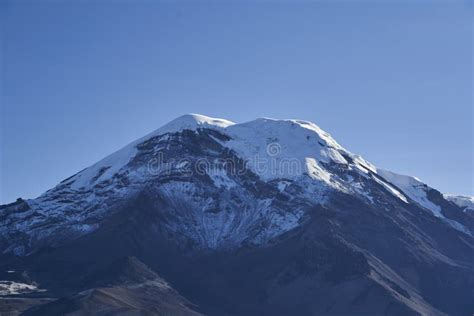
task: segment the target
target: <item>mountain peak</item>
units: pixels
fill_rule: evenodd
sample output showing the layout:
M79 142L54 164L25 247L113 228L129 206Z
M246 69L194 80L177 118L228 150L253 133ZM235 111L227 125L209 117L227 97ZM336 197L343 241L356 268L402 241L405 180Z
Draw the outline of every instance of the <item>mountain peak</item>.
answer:
M313 122L296 119L278 119L263 117L247 122L233 125L228 129L232 130L236 130L242 127L243 129L254 130L260 132L277 134L278 133L288 134L289 133L293 134L293 137L300 137L305 138L314 136L325 145L337 149L343 149L331 136L330 134L323 130Z
M472 289L474 217L472 212L449 201L439 192L415 178L380 169L342 147L327 133L309 121L261 118L238 124L197 114L187 114L176 119L60 183L36 199L0 206L0 276L10 277L8 271L24 267L50 293L79 292L68 301L59 300L36 314L51 314L50 310L82 304L87 307L112 305L111 313L143 310L162 311L149 304L157 301L156 306L181 306L186 303L164 279L188 293L199 293L192 298L201 306L215 302L225 307L206 305L211 314L227 315L326 314L418 314L441 315L435 307L442 306L449 315L466 315L472 311ZM302 294L309 305L303 307L295 291ZM248 307L257 302L264 304L251 311ZM235 302L244 302L240 311L235 309ZM179 314L164 308L162 314ZM472 200L456 198L458 204ZM263 285L251 292L256 282ZM316 302L321 293L330 293ZM281 299L287 292L290 301ZM337 304L347 309L332 309ZM207 297L200 293L216 293Z
M109 208L110 201L125 200L143 191L157 186L167 195L181 194L189 189L199 191L189 179L206 179L206 187L209 183L213 190L230 189L247 191L249 184L268 187L269 192L284 192L288 186L296 187L310 197L311 203L324 204L328 192L342 192L356 196L371 204L376 204L379 193L376 188L382 189L404 206L414 203L460 231L470 234L469 229L445 216L442 205L436 203L440 198L432 189L415 178L397 174L377 168L361 157L353 154L342 147L327 133L313 123L304 120L260 118L248 122L238 123L197 114L186 114L128 145L62 182L36 199L27 201L27 211L38 214L29 219L35 226L40 221L51 221L57 217L63 217L71 226L70 230L80 235L96 230L99 225L89 217L100 218ZM297 225L302 213L296 208L295 213L285 214L268 231L253 239L259 243ZM240 233L231 237L214 231L207 226L202 230L206 235L198 241L200 245L212 248L242 242ZM189 207L198 210L221 210L235 207L231 198L223 201L206 202L205 206L193 204ZM266 210L271 199L266 200L262 198L255 204L249 204L249 208L259 211ZM30 248L14 244L7 251L23 255ZM218 226L225 222L225 211L208 220ZM234 161L242 162L244 173L235 172L238 164ZM64 225L52 225L52 229L63 229ZM167 180L171 183L168 189L164 184ZM196 132L181 133L184 129ZM200 235L195 233L192 238Z
M173 120L157 130L153 134L159 135L160 134L175 132L185 129L189 129L193 130L199 128L222 129L235 124L235 123L228 120L216 118L211 117L199 114L185 114Z

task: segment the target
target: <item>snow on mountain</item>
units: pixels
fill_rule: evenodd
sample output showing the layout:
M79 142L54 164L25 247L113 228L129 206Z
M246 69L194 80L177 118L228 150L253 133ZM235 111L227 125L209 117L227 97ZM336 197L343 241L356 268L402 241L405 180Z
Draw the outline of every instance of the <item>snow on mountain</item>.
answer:
M472 259L474 224L474 213L466 212L473 198L445 196L417 179L378 168L360 156L351 153L313 123L299 120L279 120L266 118L240 123L193 114L182 116L63 181L37 198L0 206L0 257L4 273L0 275L0 296L23 294L35 296L45 288L50 293L80 293L71 300L58 299L66 305L83 300L82 294L102 284L127 284L124 307L130 305L130 284L136 290L149 283L128 283L150 277L150 270L134 259L122 261L123 256L137 255L148 265L188 293L198 293L191 300L214 314L238 315L313 314L391 314L446 315L465 315L472 311ZM161 293L143 287L144 309L149 310L151 301L162 305ZM11 270L26 271L28 278L12 278ZM118 304L107 299L116 312ZM47 307L37 314L50 314ZM237 305L244 306L239 312L234 309ZM55 302L49 308L57 312ZM184 306L178 296L177 306ZM202 297L201 291L212 295ZM118 266L112 262L120 258Z
M238 123L196 114L189 114L178 118L65 180L36 199L21 202L0 212L0 236L17 242L11 242L5 251L21 255L47 241L51 244L60 243L65 234L72 238L96 231L105 215L124 201L150 187L169 202L176 215L184 218L186 228L169 224L170 231L184 235L207 247L213 248L240 243L249 238L255 243L262 243L297 226L304 215L306 204L324 204L329 193L333 191L354 195L371 204L380 203L378 190L385 190L402 204L415 203L458 230L468 232L462 225L444 217L441 206L430 200L426 193L432 189L415 178L379 169L361 157L346 150L327 133L314 124L306 121L263 118L244 123ZM224 157L240 158L254 175L243 175L230 171L217 162ZM205 173L193 178L185 177L181 171L203 159L208 163ZM157 161L157 170L151 172L149 163L162 153L169 156L167 161ZM275 197L277 192L287 196L281 201ZM213 184L209 188L205 178Z
M390 171L385 170L381 169L377 169L377 173L390 183L394 185L399 188L402 192L412 200L417 203L421 206L433 212L434 215L438 217L442 217L441 210L440 206L436 205L427 198L426 191L429 187L418 179L414 177L397 174ZM403 197L402 199L406 201Z
M443 211L442 207L428 198L428 192L432 191L433 189L415 177L397 174L387 170L377 169L377 174L393 185L400 189L403 194L422 207L432 212L433 215L437 217L455 229L470 235L472 234L465 226L455 220L450 219L445 216L442 211ZM402 200L408 203L406 198L398 193L397 195Z
M454 203L460 207L466 212L474 212L474 197L472 196L455 195L449 194L444 194L444 197L448 200Z
M247 161L249 167L265 181L282 178L287 179L295 179L304 174L335 187L342 187L331 180L331 176L321 164L333 163L349 165L343 155L349 156L353 158L351 166L364 172L370 171L375 172L375 167L361 157L352 154L341 146L328 134L313 123L300 120L279 120L267 118L263 118L248 122L237 124L227 120L208 117L203 115L195 114L188 114L178 118L142 138L135 141L72 177L71 189L86 188L110 179L137 154L137 146L147 140L159 135L169 134L184 130L196 130L201 128L217 130L231 137L232 139L223 145L233 150L243 159Z
M332 186L338 185L330 181L330 176L320 164L334 162L342 164L348 164L340 152L352 155L338 144L331 136L312 123L299 120L279 120L264 118L245 123L237 124L227 120L208 117L203 115L195 114L187 114L174 120L153 132L135 141L75 175L71 179L71 189L77 190L91 187L98 183L109 180L131 161L137 153L137 146L147 140L159 135L168 134L184 130L196 130L202 128L216 130L228 135L233 139L224 145L237 152L239 156L248 162L248 166L266 181L279 178L295 179L303 174L307 174L314 178L321 180ZM355 160L355 164L359 169L363 169L364 165Z
M346 160L342 157L339 151L347 152L328 134L312 123L299 120L279 120L264 118L245 123L237 124L227 120L208 117L203 115L195 114L188 114L175 119L157 130L117 151L90 167L82 171L73 177L74 182L71 188L78 189L109 179L130 161L137 153L136 146L155 136L177 132L183 130L195 130L201 128L211 129L220 131L232 137L231 141L226 143L226 147L236 151L241 157L249 162L249 166L263 179L268 180L279 178L294 178L306 173L315 176L314 169L322 169L317 166L320 162L334 162L347 164ZM315 159L307 162L307 158ZM322 175L322 180L326 176Z
M185 129L194 130L198 128L206 128L220 130L230 126L235 125L235 123L228 120L223 119L213 118L206 116L198 114L186 114L168 123L154 132L147 136L147 138L153 136L161 134L176 132Z
M377 174L384 178L387 181L400 189L403 194L422 207L432 212L433 215L439 218L449 225L457 230L465 233L471 235L471 233L468 228L456 221L448 218L442 213L442 207L428 198L428 192L434 190L415 177L397 174L387 170L377 169ZM394 194L400 198L400 199L408 203L407 199L395 190L397 193Z
M76 189L97 183L101 181L108 180L130 161L137 153L137 145L155 136L176 132L187 129L190 130L195 130L199 128L205 128L221 130L236 123L226 120L213 118L197 114L188 114L177 118L151 133L133 142L114 153L108 156L92 166L80 172L72 178L74 181L72 188Z
M280 178L293 179L306 174L321 180L331 185L329 174L321 167L321 163L333 162L347 164L340 151L347 153L331 136L312 123L298 120L279 120L263 118L246 123L230 125L225 131L233 139L225 145L235 151L243 158L249 162L249 166L263 179L267 181Z
M12 281L0 281L0 296L13 295L24 294L34 292L42 291L44 290L39 290L37 286L34 284L29 284Z
M396 189L391 185L387 183L381 179L377 177L373 177L373 181L374 180L381 185L388 191L393 195L404 202L405 203L409 203L405 196L402 194Z

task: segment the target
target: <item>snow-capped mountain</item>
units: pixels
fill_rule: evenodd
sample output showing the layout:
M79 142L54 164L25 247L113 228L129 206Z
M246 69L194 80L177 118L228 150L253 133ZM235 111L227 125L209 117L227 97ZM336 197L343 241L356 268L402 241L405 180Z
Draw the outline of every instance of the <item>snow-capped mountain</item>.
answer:
M75 238L98 229L101 221L119 202L127 199L157 183L156 192L165 198L178 199L185 205L175 206L191 209L192 217L180 222L193 229L182 232L202 247L211 248L236 246L245 241L260 244L295 227L304 216L304 204L321 204L326 201L328 192L337 191L355 195L371 203L375 203L376 195L373 191L382 188L396 198L402 204L415 203L453 227L469 235L472 231L461 223L446 217L441 207L426 196L432 189L415 178L397 174L377 168L359 156L354 155L342 147L328 134L312 123L299 120L277 120L264 118L240 124L236 124L230 121L193 114L180 117L152 133L132 143L62 182L36 199L28 200L11 208L16 211L5 217L0 227L2 236L10 240L7 248L2 251L23 255L33 251L44 242L55 244L69 238ZM290 195L300 206L289 211L280 208L273 199L277 194ZM247 190L242 190L243 183L247 186L266 186L272 194L252 198ZM216 199L195 182L196 174L211 183L210 188ZM260 218L270 221L265 230L249 237ZM185 156L179 151L185 141L191 146L199 144L193 153L186 149ZM181 229L174 224L169 229L176 232ZM232 197L242 200L240 206ZM11 242L19 234L18 242ZM247 211L242 215L242 206ZM177 177L176 181L166 179Z
M232 281L229 271L220 280L214 272L200 268L211 279L204 281L182 281L181 276L189 268L181 256L200 258L200 265L217 256L231 267L238 263L256 269L250 264L265 253L279 261L262 274L277 283L262 289L266 298L260 303L235 310L235 314L276 312L268 300L276 300L293 286L306 290L307 279L301 279L307 269L325 280L318 289L336 291L330 283L349 282L346 277L357 275L361 281L350 291L359 293L366 283L375 284L386 294L382 300L395 310L443 315L443 311L463 313L472 307L473 290L464 290L474 283L472 277L464 278L474 270L474 218L458 198L446 197L416 178L381 169L342 147L316 124L301 120L276 120L263 118L241 124L196 114L184 115L63 181L36 199L21 200L0 207L0 252L12 262L22 261L37 277L53 288L59 288L53 276L37 267L58 266L66 272L62 256L85 262L79 253L102 263L119 255L133 255L155 268L163 269L165 276L205 307L203 311L211 314L231 313L236 307L211 302L217 293L205 297L189 289L201 286L199 282L224 291L225 295L243 295L242 300L252 300L243 293L219 283ZM308 302L301 308L315 312L324 306L334 313L348 311ZM374 298L364 298L362 311L378 313ZM444 287L451 292L439 303L434 290ZM450 274L449 282L443 277L435 281L428 278L442 271ZM68 283L69 290L81 288L75 278ZM174 263L163 263L163 256ZM123 240L118 248L114 240ZM173 265L181 267L178 274Z

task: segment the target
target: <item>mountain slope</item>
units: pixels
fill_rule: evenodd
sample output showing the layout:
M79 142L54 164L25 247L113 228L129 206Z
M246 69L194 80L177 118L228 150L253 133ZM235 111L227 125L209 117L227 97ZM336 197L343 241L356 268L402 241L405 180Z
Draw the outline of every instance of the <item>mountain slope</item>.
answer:
M468 315L474 311L474 223L472 215L419 180L380 169L343 148L328 134L312 123L306 121L262 119L240 124L198 115L184 115L62 182L36 199L22 200L0 207L0 269L23 269L54 296L66 295L80 301L86 298L77 293L104 286L97 282L112 263L125 256L134 256L160 274L190 301L198 305L201 313L216 315L298 314L359 314L363 315L436 314ZM112 274L109 283L122 278Z
M94 276L95 287L48 303L28 310L24 315L90 315L94 314L109 315L141 315L146 314L196 316L200 314L192 310L189 302L181 296L162 279L137 259L132 257L126 257L118 260Z

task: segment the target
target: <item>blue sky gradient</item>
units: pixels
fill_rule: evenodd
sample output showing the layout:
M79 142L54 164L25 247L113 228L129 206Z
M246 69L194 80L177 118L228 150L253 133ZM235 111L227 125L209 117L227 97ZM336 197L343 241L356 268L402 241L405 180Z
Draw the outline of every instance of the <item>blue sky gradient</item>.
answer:
M1 146L0 203L12 202L18 197L33 198L69 176L180 115L192 112L243 122L259 117L296 118L313 121L331 134L340 144L382 168L418 177L430 185L444 192L474 195L473 180L473 121L472 6L463 1L388 1L384 3L328 1L302 2L185 2L79 1L66 3L58 1L3 1L0 5L1 39Z

